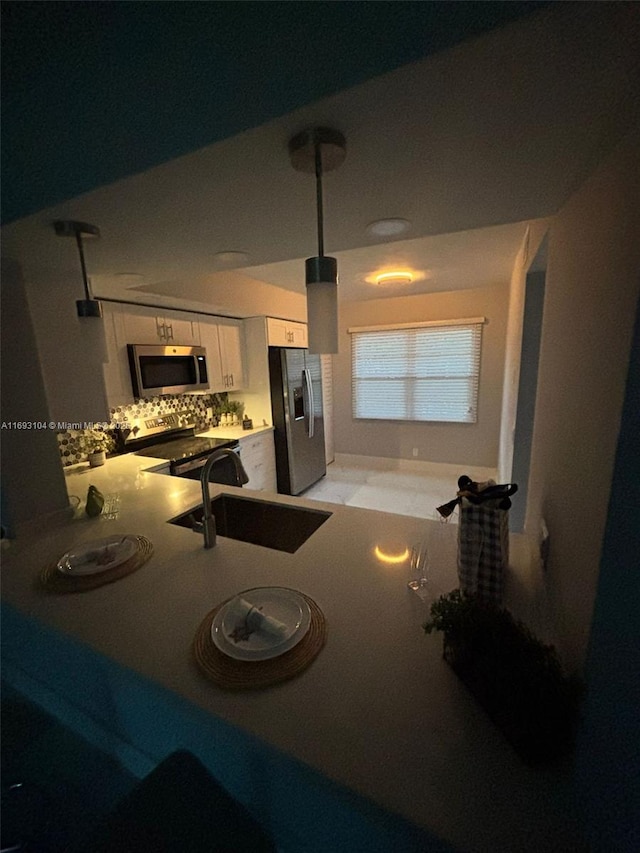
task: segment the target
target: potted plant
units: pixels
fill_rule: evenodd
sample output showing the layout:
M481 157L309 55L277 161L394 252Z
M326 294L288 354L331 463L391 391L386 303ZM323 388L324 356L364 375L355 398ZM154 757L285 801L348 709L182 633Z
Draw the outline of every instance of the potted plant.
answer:
M533 765L545 764L566 756L572 749L582 687L579 680L564 675L554 647L543 643L521 622L514 619L508 610L465 594L456 589L431 604L431 620L423 625L425 632L442 631L444 636L443 656L526 763Z
M234 425L241 422L244 408L243 402L235 400L227 401L227 410L231 416L233 421Z
M101 429L95 428L86 431L82 438L81 445L83 450L87 455L90 467L97 467L105 464L107 452L111 452L115 446L115 442L113 438L109 433Z

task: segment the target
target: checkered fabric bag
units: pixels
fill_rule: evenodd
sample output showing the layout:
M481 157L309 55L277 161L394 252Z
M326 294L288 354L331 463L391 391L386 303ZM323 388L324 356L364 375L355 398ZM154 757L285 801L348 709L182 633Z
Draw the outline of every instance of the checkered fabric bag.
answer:
M480 600L502 604L504 574L508 567L509 553L509 530L508 526L509 510L498 508L499 500L488 500L480 504L474 504L462 497L460 504L460 513L458 531L458 573L460 589L465 593L477 596Z

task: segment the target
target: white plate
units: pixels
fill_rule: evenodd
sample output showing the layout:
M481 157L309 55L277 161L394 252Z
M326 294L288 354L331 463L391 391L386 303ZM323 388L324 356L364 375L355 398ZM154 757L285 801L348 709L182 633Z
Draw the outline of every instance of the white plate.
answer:
M78 546L67 553L58 561L57 567L60 572L72 576L80 576L97 574L119 566L135 554L137 547L137 537L130 535L113 535L97 540L93 540Z
M269 616L287 625L288 630L284 637L271 635L266 632L254 631L247 640L236 642L230 637L230 632L234 629L236 620L229 618L233 599L219 610L212 622L211 631L212 640L218 649L225 654L237 660L252 661L266 660L283 654L295 646L306 635L311 623L311 611L303 596L291 589L276 587L265 587L244 591L240 596L251 604L263 610L265 616Z

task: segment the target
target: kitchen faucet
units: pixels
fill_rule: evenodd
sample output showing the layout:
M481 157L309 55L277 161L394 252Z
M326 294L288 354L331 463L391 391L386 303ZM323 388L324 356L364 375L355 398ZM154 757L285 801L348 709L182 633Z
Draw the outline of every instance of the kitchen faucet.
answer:
M197 532L203 532L205 550L216 546L216 523L211 506L209 486L209 476L214 463L225 456L229 456L234 463L237 485L241 486L249 482L249 478L243 466L238 453L228 448L222 448L213 452L208 458L202 470L200 479L202 488L203 504L203 513L202 522L194 522L193 529Z

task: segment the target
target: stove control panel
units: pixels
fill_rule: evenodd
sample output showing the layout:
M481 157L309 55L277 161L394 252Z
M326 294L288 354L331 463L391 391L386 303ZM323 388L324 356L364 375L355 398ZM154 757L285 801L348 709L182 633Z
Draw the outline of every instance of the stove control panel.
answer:
M184 429L189 429L195 426L195 418L192 412L188 410L169 413L150 418L131 419L132 428L129 438L141 439L145 437L149 437Z

